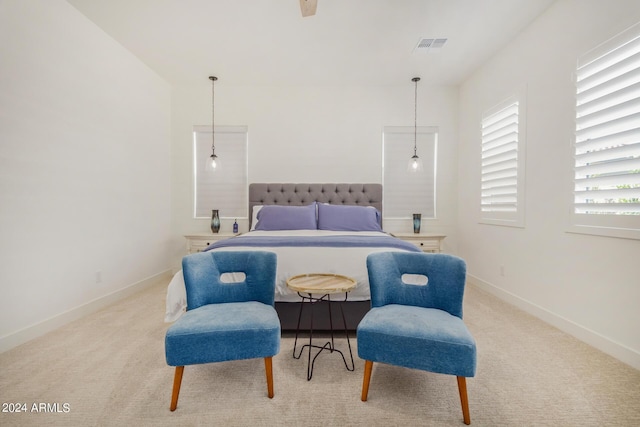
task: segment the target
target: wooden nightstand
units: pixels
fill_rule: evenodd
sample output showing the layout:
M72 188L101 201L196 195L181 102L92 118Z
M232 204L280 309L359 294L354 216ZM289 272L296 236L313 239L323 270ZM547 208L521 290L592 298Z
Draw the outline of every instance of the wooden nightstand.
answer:
M442 240L447 236L438 234L427 234L405 233L395 233L392 235L400 239L416 245L424 252L434 252L439 253L442 249Z
M187 240L187 250L188 254L200 252L207 248L211 244L219 240L229 238L237 235L238 234L226 233L200 233L198 234L184 235Z

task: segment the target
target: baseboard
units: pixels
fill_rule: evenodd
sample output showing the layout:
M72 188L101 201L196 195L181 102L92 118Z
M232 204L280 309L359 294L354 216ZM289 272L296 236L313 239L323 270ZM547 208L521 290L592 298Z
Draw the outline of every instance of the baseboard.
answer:
M45 334L73 321L95 312L157 283L161 280L168 280L172 277L171 270L167 270L142 280L129 286L99 298L28 327L6 336L0 338L0 353L4 352Z
M596 332L582 326L570 320L556 314L544 308L502 289L475 276L468 274L467 279L469 283L501 299L546 322L603 352L631 366L636 369L640 370L640 353L622 344L616 342Z

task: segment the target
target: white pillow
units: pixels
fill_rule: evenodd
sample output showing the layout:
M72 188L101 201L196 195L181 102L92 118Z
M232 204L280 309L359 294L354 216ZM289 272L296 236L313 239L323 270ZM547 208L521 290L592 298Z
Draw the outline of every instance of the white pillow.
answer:
M253 207L252 216L251 227L250 231L254 231L258 221L257 216L258 213L263 206L264 205L254 205Z

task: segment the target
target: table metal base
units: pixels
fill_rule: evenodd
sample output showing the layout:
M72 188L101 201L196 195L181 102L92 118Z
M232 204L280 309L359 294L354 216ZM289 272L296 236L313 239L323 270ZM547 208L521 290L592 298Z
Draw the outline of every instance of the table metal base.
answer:
M346 292L344 301L333 301L339 304L343 322L344 330L347 341L350 357L350 367L343 352L336 348L334 342L334 332L331 309L331 299L330 294L326 294L320 297L315 297L311 294L304 294L298 291L298 294L302 299L299 312L294 344L293 355L294 359L300 359L305 347L308 347L307 381L311 380L313 373L313 367L316 359L325 349L331 353L336 352L341 355L347 371L354 371L354 363L352 351L350 343L349 334L343 309L342 302L347 300ZM330 341L328 341L322 346L314 345L312 341L313 339L313 306L319 301L328 301L327 307L329 311L330 333ZM303 307L308 305L311 311L310 316L309 343L302 346L296 356L296 350L298 337L300 330L300 323L302 316ZM312 348L319 349L312 359L311 355Z

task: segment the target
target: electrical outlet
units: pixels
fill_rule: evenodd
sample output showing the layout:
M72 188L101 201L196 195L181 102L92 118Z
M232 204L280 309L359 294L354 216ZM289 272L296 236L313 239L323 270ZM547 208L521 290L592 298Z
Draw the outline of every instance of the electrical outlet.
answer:
M504 267L503 265L500 265L500 276L504 277L505 276Z
M97 271L95 274L95 283L98 284L102 283L102 271Z

